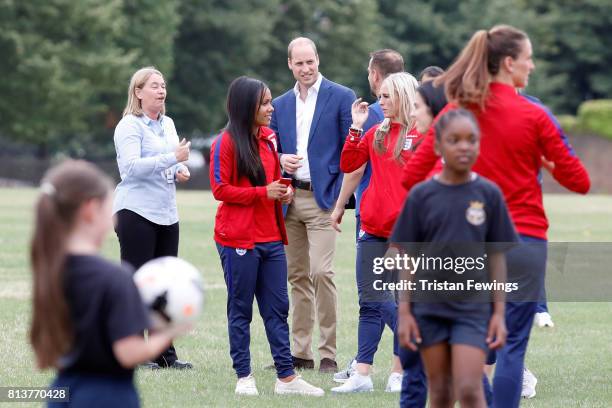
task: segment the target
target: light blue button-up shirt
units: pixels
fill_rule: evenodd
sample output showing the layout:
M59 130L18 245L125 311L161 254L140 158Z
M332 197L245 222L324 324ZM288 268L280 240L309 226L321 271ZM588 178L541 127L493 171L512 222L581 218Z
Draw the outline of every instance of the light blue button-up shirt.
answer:
M123 117L116 127L114 135L114 142L117 154L117 160L121 181L116 187L113 208L114 213L124 209L131 210L152 222L161 225L170 225L178 222L175 179L176 172L184 165L178 164L174 152L180 142L172 119L166 116L161 116L159 120L153 120L146 116L135 116L130 114Z

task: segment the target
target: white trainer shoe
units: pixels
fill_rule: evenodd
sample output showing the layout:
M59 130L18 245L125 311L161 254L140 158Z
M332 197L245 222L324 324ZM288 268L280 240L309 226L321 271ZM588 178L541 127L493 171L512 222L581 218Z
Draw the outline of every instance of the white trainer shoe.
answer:
M236 395L253 396L258 396L259 394L256 385L255 379L252 373L245 377L239 378L236 385L235 392Z
M393 393L397 392L401 392L402 387L403 373L393 372L389 375L387 384L384 392L389 392Z
M320 388L314 386L305 381L301 376L297 375L292 381L288 382L283 382L277 379L275 384L274 391L275 394L284 395L300 395L320 397L324 395L324 390Z
M345 383L339 386L333 388L330 390L334 393L345 393L368 392L373 392L373 384L370 375L362 375L357 372L355 372Z
M342 384L346 382L356 370L357 363L355 359L354 359L347 365L346 369L334 374L333 379L334 382L340 383Z
M537 379L533 373L525 367L523 373L522 387L521 396L523 398L530 399L536 397L536 389Z
M536 313L534 319L534 324L538 327L542 328L544 327L548 327L552 328L554 327L554 323L551 316L548 312L542 312L540 313Z

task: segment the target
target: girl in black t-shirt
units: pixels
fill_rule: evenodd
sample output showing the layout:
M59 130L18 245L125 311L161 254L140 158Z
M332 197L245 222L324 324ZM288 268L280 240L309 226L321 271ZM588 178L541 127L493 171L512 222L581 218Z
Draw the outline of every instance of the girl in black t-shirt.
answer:
M35 224L31 247L31 263L33 274L33 313L30 334L30 340L40 369L55 368L59 371L52 387L68 387L70 403L52 403L48 406L95 407L139 407L138 395L133 383L133 371L135 366L158 355L183 328L172 328L152 334L146 342L141 334L149 325L147 314L129 271L98 256L101 245L112 226L112 182L93 165L82 161L67 161L48 172L43 180L35 211Z
M486 407L482 385L483 368L487 349L497 349L504 344L506 336L504 316L504 291L498 289L491 291L470 289L469 281L480 284L484 282L504 283L506 272L504 251L508 249L517 238L501 192L494 183L470 171L479 153L480 134L473 115L463 108L445 113L436 124L436 150L444 159L444 167L441 173L413 188L395 225L391 240L393 248L401 248L414 259L431 254L452 255L451 260L464 261L467 254L477 264L481 261L485 266L468 268L468 272L458 263L448 271L437 269L430 271L424 267L401 276L415 285L416 289L403 292L400 296L398 334L401 345L416 351L417 344L425 366L430 393L430 406L435 407L453 406L456 400L463 406ZM430 289L429 282L457 282L457 289Z

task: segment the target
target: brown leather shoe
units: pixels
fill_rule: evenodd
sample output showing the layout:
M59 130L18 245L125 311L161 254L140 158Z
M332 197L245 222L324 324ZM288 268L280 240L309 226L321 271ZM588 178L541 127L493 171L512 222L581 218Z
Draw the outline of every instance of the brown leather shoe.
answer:
M303 359L292 356L294 369L307 370L315 369L314 368L314 360Z
M337 362L329 358L323 358L320 362L319 371L320 373L324 373L328 374L335 373L338 371L338 367Z

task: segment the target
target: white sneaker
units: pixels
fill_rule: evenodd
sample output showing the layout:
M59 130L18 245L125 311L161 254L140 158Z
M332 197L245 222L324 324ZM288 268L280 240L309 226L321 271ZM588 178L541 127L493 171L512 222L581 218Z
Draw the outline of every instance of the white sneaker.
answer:
M314 396L319 397L324 395L324 390L320 388L314 386L303 380L301 376L297 375L292 381L288 382L283 382L277 379L275 384L274 391L275 394L284 395L299 395Z
M401 392L402 387L403 373L393 372L389 375L385 391L386 392Z
M345 393L368 392L373 392L373 384L370 376L365 374L365 376L355 372L345 383L339 386L333 388L330 390L334 393Z
M554 323L551 316L548 312L542 312L540 313L536 313L534 319L534 324L538 327L542 328L544 327L548 327L552 328L554 327Z
M537 379L533 373L525 367L523 373L522 387L521 396L523 398L530 399L536 397L536 389Z
M252 373L245 377L239 378L236 385L235 392L236 395L255 396L259 395L256 385L255 379Z
M346 369L334 374L333 379L333 381L337 382L342 384L346 382L356 370L357 363L355 359L354 359L347 365Z

